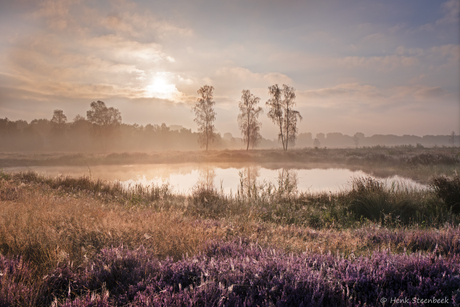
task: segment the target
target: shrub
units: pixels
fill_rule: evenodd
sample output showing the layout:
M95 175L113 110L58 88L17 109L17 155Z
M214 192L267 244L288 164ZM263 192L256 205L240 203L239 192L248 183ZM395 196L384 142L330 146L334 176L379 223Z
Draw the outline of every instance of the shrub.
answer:
M186 213L204 218L217 218L223 216L227 210L227 205L226 198L222 195L213 187L208 187L204 185L196 185L189 200L187 208Z
M460 213L460 176L457 174L451 178L444 176L439 176L432 178L430 185L433 188L435 193L439 198L443 200L445 204L451 208L452 212L456 213Z

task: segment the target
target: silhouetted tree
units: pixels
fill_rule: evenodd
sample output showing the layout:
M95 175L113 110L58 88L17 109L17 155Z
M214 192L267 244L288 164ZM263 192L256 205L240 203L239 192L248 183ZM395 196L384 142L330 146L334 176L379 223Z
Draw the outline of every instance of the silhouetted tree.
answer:
M450 142L454 148L455 145L455 133L453 130L451 134Z
M213 93L214 87L212 86L205 85L196 92L201 95L201 98L198 98L196 105L192 109L196 116L194 120L198 126L198 131L200 134L198 141L201 147L205 147L207 152L209 143L214 141L215 135L215 128L213 123L216 117L216 113L213 107L215 103L213 100Z
M67 121L67 117L64 115L63 110L54 110L53 116L51 122L58 125L62 125L66 123Z
M318 138L315 138L313 143L315 148L318 148L321 144Z
M358 148L359 144L361 139L364 139L365 135L363 133L359 132L358 132L354 134L353 139L353 140L355 144L356 148Z
M249 90L243 90L241 100L239 103L240 114L238 116L238 121L239 127L243 136L243 140L247 145L247 151L250 145L254 148L257 144L261 138L260 131L261 124L258 120L258 116L263 112L262 108L257 106L261 98L255 96L251 94Z
M119 110L112 107L107 108L103 101L99 101L95 102L94 101L90 104L91 110L87 111L87 118L89 122L93 125L93 130L96 136L100 137L101 143L105 151L107 142L112 135L117 129L120 125L122 120L121 114Z
M68 134L68 138L73 141L69 144L69 149L76 151L88 151L93 149L90 135L91 135L92 126L83 116L78 114L74 118L72 122L69 127Z
M54 110L53 116L50 122L51 123L51 127L50 134L51 140L54 146L56 146L62 149L62 142L64 141L67 118L64 114L62 110Z
M278 137L279 141L280 139L285 150L285 145L283 129L283 125L284 119L283 121L282 98L282 91L277 84L269 87L269 93L271 97L266 103L269 107L269 111L267 115L275 124L279 126L280 131Z
M289 144L295 144L296 137L298 132L297 129L297 121L302 119L302 117L298 111L293 109L295 105L295 89L284 84L282 89L276 84L269 87L269 93L272 98L268 100L266 104L270 107L268 116L274 123L278 125L280 129L279 138L281 140L284 150L287 151Z

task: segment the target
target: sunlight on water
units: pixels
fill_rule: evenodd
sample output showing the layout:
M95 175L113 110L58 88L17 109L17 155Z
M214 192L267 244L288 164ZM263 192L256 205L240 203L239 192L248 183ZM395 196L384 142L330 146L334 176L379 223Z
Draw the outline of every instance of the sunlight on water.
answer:
M227 194L235 193L240 185L240 180L249 180L250 184L257 184L270 183L277 186L280 175L283 169L272 169L254 165L232 165L174 164L158 164L154 165L132 165L77 167L25 167L5 168L4 172L15 172L34 171L42 175L51 177L62 176L70 176L74 177L89 176L93 179L99 179L107 181L117 181L127 188L140 184L146 186L169 184L173 191L186 194L190 193L199 181L204 181L214 184L216 188ZM351 179L358 177L366 177L370 175L362 171L354 171L343 168L331 168L325 169L313 168L311 169L289 169L289 173L295 176L297 183L297 189L302 192L316 193L321 192L334 192L349 190L351 186ZM389 187L394 186L413 189L426 189L425 185L420 184L410 179L397 176L380 179Z

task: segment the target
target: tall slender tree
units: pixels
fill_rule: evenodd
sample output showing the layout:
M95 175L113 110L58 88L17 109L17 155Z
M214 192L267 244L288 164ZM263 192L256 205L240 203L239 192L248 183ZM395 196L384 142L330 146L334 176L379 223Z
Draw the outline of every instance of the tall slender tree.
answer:
M285 120L284 125L284 129L286 134L285 141L285 150L288 151L288 145L290 144L294 145L298 132L297 126L298 120L302 121L302 117L299 111L292 109L295 105L295 97L296 99L295 89L286 85L283 85L283 94L284 98L282 103L284 111L284 118Z
M279 133L278 138L282 143L283 149L285 149L285 146L283 130L283 120L282 97L282 89L276 84L269 87L269 94L271 97L266 103L269 107L269 111L267 115L273 122L275 124L279 126Z
M279 139L281 142L284 150L287 151L289 144L294 144L298 133L297 126L298 121L303 119L299 111L292 109L295 105L295 89L284 84L282 89L276 84L269 87L269 93L271 97L266 103L269 107L268 117L277 125L279 126Z
M257 106L261 98L255 96L251 94L249 90L243 90L241 100L239 103L240 113L238 116L238 121L239 127L243 136L243 139L247 146L248 151L250 144L253 149L261 139L260 130L261 124L258 120L258 116L263 112L262 108Z
M192 109L196 116L194 120L197 123L200 134L198 141L201 146L206 148L207 152L210 143L214 141L215 137L215 127L213 123L215 121L216 115L214 108L215 101L213 101L213 93L214 87L212 86L205 85L196 92L201 95L201 98L198 98L196 105Z

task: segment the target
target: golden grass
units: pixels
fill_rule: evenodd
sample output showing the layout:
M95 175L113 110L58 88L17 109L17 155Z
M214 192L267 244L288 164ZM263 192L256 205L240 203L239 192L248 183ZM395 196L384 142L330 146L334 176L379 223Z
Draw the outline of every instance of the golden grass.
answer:
M129 248L135 248L141 245L151 251L160 259L171 257L177 260L188 254L192 255L201 252L210 240L219 240L230 241L240 237L246 238L263 246L298 253L306 251L318 253L338 253L342 255L365 255L377 249L384 249L390 247L393 251L403 252L410 240L390 246L385 242L375 244L363 239L362 233L369 231L374 233L376 229L368 229L328 229L316 230L309 227L262 222L255 216L240 216L224 217L218 220L197 218L186 214L190 198L180 197L156 200L151 206L143 204L138 206L97 196L84 190L73 192L61 188L53 189L48 185L33 183L26 184L11 180L0 179L0 253L4 255L21 256L34 265L37 270L37 276L42 276L59 262L72 262L76 265L83 264L104 248L123 245ZM441 234L448 230L438 229ZM411 232L424 230L406 230Z
M222 237L223 229L207 227L185 217L178 211L156 212L146 208L136 208L118 205L105 204L100 201L81 195L77 197L67 194L60 195L41 186L27 186L19 189L19 196L14 200L1 201L0 210L0 250L1 254L21 255L38 266L51 266L60 261L72 261L76 264L81 263L105 247L124 245L128 247L133 247L142 245L151 250L160 258L168 256L178 259L183 255L197 253L206 241Z
M50 189L43 185L22 185L18 188L13 182L1 181L2 191L14 191L15 199L1 201L0 212L0 250L1 254L21 255L43 270L53 266L58 262L69 261L79 265L103 248L122 245L132 248L142 245L152 251L160 258L171 257L178 259L187 254L192 255L203 249L206 242L213 239L231 240L237 237L245 237L264 246L279 248L292 252L302 252L306 250L317 252L339 252L347 254L364 248L365 242L360 242L350 231L326 230L318 231L307 227L285 226L249 220L205 220L192 218L183 214L182 209L170 209L166 211L155 211L148 207L136 207L104 202L83 193L71 194ZM9 194L2 192L2 198Z

